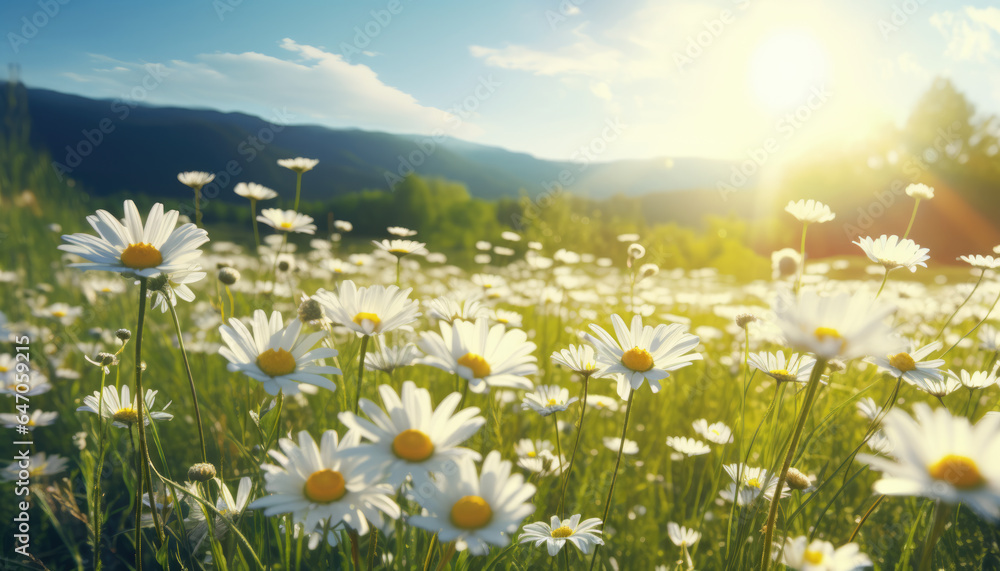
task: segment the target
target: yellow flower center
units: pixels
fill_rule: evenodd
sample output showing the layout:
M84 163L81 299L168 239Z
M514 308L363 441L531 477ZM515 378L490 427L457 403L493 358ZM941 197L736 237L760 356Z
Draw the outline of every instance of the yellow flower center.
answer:
M58 318L66 317L67 316L67 312L62 310L56 310L52 312L52 316Z
M451 521L454 526L464 529L476 529L481 528L488 524L492 518L492 511L489 504L480 496L471 495L460 498L453 506L451 510Z
M653 356L645 349L634 347L624 353L621 360L623 365L629 369L638 372L644 372L650 370L654 364Z
M344 496L346 492L346 484L341 472L328 469L324 469L312 473L307 480L304 486L304 495L310 500L317 503L329 503L338 500Z
M489 365L483 357L479 355L470 352L461 357L457 360L457 364L464 366L472 370L474 378L480 379L490 375L491 369Z
M976 463L970 458L963 456L950 454L945 456L930 466L928 470L932 478L945 482L959 489L971 489L980 487L987 482L980 472Z
M563 538L570 537L574 533L572 529L564 525L560 527L551 531L551 536L554 538Z
M534 458L538 455L537 454L534 450L527 452L527 456L530 458Z
M5 366L0 366L0 373L10 372L10 368Z
M122 408L115 412L112 417L114 421L120 422L124 424L133 424L138 422L138 413L136 408L130 406L128 407Z
M425 460L433 454L434 450L434 446L428 435L419 430L413 429L407 429L396 436L393 441L392 448L395 455L403 459L413 462L420 462Z
M161 264L163 260L162 255L159 250L150 244L144 242L130 245L122 252L120 257L121 263L125 266L132 269L145 269L155 267Z
M909 354L904 352L905 353L900 353L889 356L889 361L890 365L904 373L916 369L916 364L913 358Z
M292 223L290 222L285 221L280 223L279 226L282 229L287 229L285 230L292 228Z
M746 485L752 487L760 489L762 486L761 482L756 478L751 478L746 481Z
M547 406L554 406L558 405L558 401L555 399L549 399L547 402Z
M377 314L373 313L365 312L360 312L353 318L353 322L358 325L364 327L364 321L370 321L373 325L373 331L379 327L381 321Z
M818 551L812 550L807 550L803 554L803 559L807 562L814 565L822 563L824 559L823 553Z
M256 362L259 368L266 374L272 377L276 377L286 375L292 373L296 368L296 362L292 354L282 348L276 349L269 349L259 355Z

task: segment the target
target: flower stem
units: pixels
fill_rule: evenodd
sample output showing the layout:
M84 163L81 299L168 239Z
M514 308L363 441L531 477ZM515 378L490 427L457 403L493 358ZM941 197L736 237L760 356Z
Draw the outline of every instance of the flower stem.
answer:
M805 261L806 232L807 234L808 222L803 223L803 230L801 238L800 255L800 261L799 270L794 290L797 294L800 289L804 271Z
M950 515L951 510L949 506L938 500L935 506L933 520L928 530L927 536L925 540L918 569L920 571L927 571L931 569L934 549L943 532Z
M93 558L95 571L101 568L100 554L101 550L101 520L103 515L101 494L105 439L105 430L103 414L103 406L106 375L104 367L102 368L99 404L97 417L100 434L98 460L94 488L94 527L95 533Z
M943 332L961 309L971 298L983 280L986 272L986 268L983 268L982 272L972 291L969 294L950 316L942 326L939 332L935 338L935 340L939 339L943 334Z
M563 468L563 457L561 452L560 433L557 415L554 411L552 415L555 431L555 436L557 452L558 468L560 475Z
M184 343L179 320L176 310L173 304L168 301L166 303L170 309L186 374L188 379L191 391L198 430L202 456L202 462L208 463L205 439L201 414L195 385Z
M301 186L302 172L297 172L296 192L296 196L293 209L297 212L299 207Z
M260 239L259 235L258 222L256 218L256 199L250 198L251 212L251 218L253 226L254 233L255 243L256 248L255 253L259 253L260 245Z
M195 199L196 221L196 226L201 226L202 218L202 214L200 208L200 187L194 187Z
M363 384L364 362L368 344L370 337L369 335L364 335L362 339L359 360L359 364L357 386L357 392L354 407L354 414L358 413Z
M153 522L156 528L158 537L163 538L163 533L160 524L153 495L151 474L143 469L143 465L147 461L148 455L145 434L145 394L142 387L142 342L148 286L147 278L140 278L138 321L136 329L135 356L135 377L139 450L136 461L137 481L136 499L135 530L136 568L141 569L142 560L141 555L141 520L142 500L144 484L143 476L145 473L145 483L148 490Z
M908 225L902 239L906 239L907 238L914 223L917 210L919 206L920 200L918 197L915 201L914 208L911 215Z
M581 411L579 420L577 426L577 432L573 449L570 460L565 472L564 479L557 508L557 514L561 514L562 509L570 477L581 439L585 412L586 413L588 388L590 375L584 374L581 404Z
M635 391L630 389L622 430L620 444L615 466L612 477L602 519L603 525L606 525L609 513L617 476L620 467L628 424L634 397ZM599 554L600 544L594 546L595 550L591 561L590 570L593 571Z
M771 562L770 553L776 517L782 491L786 482L787 474L796 451L800 437L820 383L820 379L826 367L827 360L823 358L817 358L809 380L804 401L782 466L780 471L774 493L771 502L767 521L765 525L765 535L763 543L763 553L761 567L762 571L767 571Z
M879 297L885 286L886 285L889 274L889 270L887 267L885 270L884 276L879 289L876 294L875 299Z
M967 337L977 330L989 317L992 312L995 308L998 302L1000 302L1000 291L998 294L990 308L980 321L969 331L965 334L938 358L942 358L952 350Z

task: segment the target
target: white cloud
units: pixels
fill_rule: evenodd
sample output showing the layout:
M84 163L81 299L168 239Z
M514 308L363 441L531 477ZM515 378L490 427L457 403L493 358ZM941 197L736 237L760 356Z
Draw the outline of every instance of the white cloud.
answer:
M584 34L580 29L575 32L578 38L576 42L552 52L538 50L519 45L513 45L502 48L492 48L476 45L470 46L470 55L482 59L489 65L505 69L528 71L536 75L548 76L563 75L581 75L593 77L602 77L614 72L619 66L623 55L617 50L600 45Z
M933 14L930 18L930 23L941 33L948 43L945 55L955 60L961 61L965 60L982 61L1000 56L996 46L994 35L1000 33L1000 9L992 7L980 9L967 6L959 13L947 11Z
M429 134L438 129L452 136L473 138L483 131L471 123L460 121L446 111L421 104L410 94L382 82L374 71L366 65L348 63L339 55L286 38L279 45L290 54L283 58L255 52L201 54L192 61L174 60L153 66L161 78L157 83L146 80L145 89L137 91L150 73L150 65L143 62L124 62L101 56L94 56L101 63L113 62L116 66L108 70L106 65L87 74L64 74L69 78L91 86L90 96L135 98L135 93L143 93L143 103L216 108L225 111L241 111L270 118L275 110L284 110L295 118L295 123L318 123L335 127L350 127L408 133Z

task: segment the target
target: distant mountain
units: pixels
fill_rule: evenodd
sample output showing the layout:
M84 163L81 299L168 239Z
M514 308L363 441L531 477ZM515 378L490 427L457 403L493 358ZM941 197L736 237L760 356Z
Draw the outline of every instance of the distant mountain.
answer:
M189 170L216 172L221 199L236 199L231 190L237 181L254 181L282 191L292 184L295 176L275 163L280 158L302 156L320 159L318 167L304 180L303 199L314 200L365 189L389 189L394 181L412 171L424 176L445 178L465 184L473 196L490 199L517 196L521 188L534 196L560 181L571 193L598 198L620 193L635 195L661 191L715 189L720 180L729 180L732 164L723 161L683 158L597 162L544 160L525 154L450 138L392 134L351 129L334 129L311 125L287 125L275 117L268 120L244 114L197 109L137 106L118 100L97 100L41 89L27 89L32 144L48 149L54 158L53 168L99 195L121 192L141 192L156 196L181 197L190 192L176 180L177 173ZM8 103L0 100L0 113Z

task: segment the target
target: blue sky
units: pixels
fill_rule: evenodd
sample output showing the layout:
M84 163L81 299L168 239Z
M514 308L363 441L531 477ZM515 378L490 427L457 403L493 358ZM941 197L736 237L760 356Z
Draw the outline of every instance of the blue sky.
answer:
M20 63L25 84L94 97L137 99L144 103L241 111L269 118L281 113L293 122L407 133L435 132L550 158L568 158L601 137L609 120L624 126L596 160L682 156L743 158L770 138L793 141L797 152L832 144L848 144L887 122L899 124L936 75L950 77L984 115L1000 112L1000 9L987 2L736 0L666 2L662 0L513 0L506 2L394 0L350 1L180 0L169 2L50 0L5 0L0 6L7 61Z

